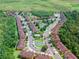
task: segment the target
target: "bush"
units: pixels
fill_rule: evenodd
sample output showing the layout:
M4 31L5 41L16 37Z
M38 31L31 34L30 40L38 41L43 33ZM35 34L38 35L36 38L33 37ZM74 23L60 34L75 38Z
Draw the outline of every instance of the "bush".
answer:
M44 45L41 49L42 52L45 52L47 49L48 48L47 45Z
M51 13L53 12L47 11L32 11L33 15L34 15L42 17L46 17L53 14Z

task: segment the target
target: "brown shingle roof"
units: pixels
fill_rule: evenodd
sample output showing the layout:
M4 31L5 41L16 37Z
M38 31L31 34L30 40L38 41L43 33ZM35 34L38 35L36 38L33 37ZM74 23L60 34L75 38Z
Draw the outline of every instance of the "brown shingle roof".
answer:
M28 23L29 28L34 32L38 31L37 30L34 24L31 22L29 17L27 15L26 19Z
M34 53L30 51L24 50L23 50L20 55L22 56L20 57L26 58L30 58L34 57Z
M66 58L69 59L77 59L77 58L73 53L69 52L70 53L65 54Z
M52 34L52 37L55 39L52 39L56 42L60 41L60 39L58 35L56 34Z
M21 21L21 17L19 16L18 15L16 19L18 20L16 20L18 28L20 39L24 39L25 38L25 34L22 27Z
M25 48L25 39L20 39L17 46L17 50L21 50Z
M47 55L41 54L35 57L37 58L34 59L51 59L51 57Z
M56 44L56 46L59 50L65 54L66 57L67 57L67 59L77 59L77 57L73 53L70 52L69 53L65 53L68 52L68 50L60 40L59 36L58 36L58 31L63 24L65 22L64 19L66 20L66 19L63 14L61 15L62 21L59 23L52 29L52 36L54 38L53 40L54 40L55 43ZM63 16L63 17L62 16ZM64 18L63 18L64 17Z
M56 44L57 48L59 48L64 54L68 49L61 43L63 42L59 42Z
M18 43L17 49L21 49L20 50L24 48L25 46L25 34L22 27L21 21L21 17L19 16L17 16L16 19L17 24L18 28L19 36L20 39Z

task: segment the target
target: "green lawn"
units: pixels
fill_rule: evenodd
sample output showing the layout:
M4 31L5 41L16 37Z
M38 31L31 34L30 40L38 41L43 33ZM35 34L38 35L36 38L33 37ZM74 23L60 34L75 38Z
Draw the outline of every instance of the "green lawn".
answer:
M18 51L14 50L14 53L15 59L21 59L19 58L18 57L20 53L20 51Z
M41 38L39 38L34 41L39 42L43 42L44 41L43 38L39 37Z
M79 10L79 6L77 5L79 5L79 1L77 2L75 2L75 0L70 1L72 0L0 0L0 9L3 10L15 10L19 11L17 10L28 11L53 11L66 10L75 10L73 9Z

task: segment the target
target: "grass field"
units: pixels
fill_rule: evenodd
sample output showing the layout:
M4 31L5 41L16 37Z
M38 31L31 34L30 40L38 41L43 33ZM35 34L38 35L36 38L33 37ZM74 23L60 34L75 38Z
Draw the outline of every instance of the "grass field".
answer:
M49 11L47 12L52 11L57 11L64 10L62 11L67 10L79 10L79 6L77 5L79 5L79 1L77 0L78 1L74 0L0 0L0 9L3 10L15 10L20 11L18 10L25 11Z

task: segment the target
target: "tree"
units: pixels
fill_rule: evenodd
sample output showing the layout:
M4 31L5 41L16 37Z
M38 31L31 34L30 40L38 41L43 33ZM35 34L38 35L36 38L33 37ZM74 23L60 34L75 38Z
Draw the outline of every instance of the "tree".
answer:
M47 45L44 45L41 49L42 52L45 52L47 49L48 48Z

